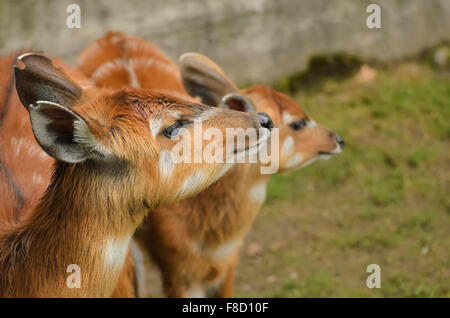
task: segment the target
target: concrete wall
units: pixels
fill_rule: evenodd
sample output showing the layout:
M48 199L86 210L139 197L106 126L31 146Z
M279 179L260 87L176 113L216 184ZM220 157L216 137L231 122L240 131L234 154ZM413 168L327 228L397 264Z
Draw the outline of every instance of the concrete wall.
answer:
M303 69L312 55L337 52L347 52L365 58L374 58L384 61L412 55L443 40L450 40L450 0L444 0L217 0L58 0L0 0L0 54L24 47L43 50L51 54L64 57L73 62L76 55L83 47L110 29L122 30L150 40L160 46L174 59L185 51L197 51L205 54L216 60L238 83L267 82ZM381 4L382 29L367 29L366 24L366 6L371 3ZM67 29L66 24L66 6L72 2L81 6L81 29Z

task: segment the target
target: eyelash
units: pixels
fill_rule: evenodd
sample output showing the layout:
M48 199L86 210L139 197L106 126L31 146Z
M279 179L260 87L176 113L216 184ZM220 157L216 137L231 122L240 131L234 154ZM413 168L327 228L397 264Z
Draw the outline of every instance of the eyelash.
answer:
M177 130L181 131L181 127L182 128L189 124L189 122L187 121L181 120L176 122L170 126L166 128L162 131L162 134L168 138L174 138L178 136L179 135L179 131L177 134L178 135L173 135L173 132Z
M289 126L294 130L298 131L305 127L307 124L305 119L300 119L302 120L299 120L292 122Z

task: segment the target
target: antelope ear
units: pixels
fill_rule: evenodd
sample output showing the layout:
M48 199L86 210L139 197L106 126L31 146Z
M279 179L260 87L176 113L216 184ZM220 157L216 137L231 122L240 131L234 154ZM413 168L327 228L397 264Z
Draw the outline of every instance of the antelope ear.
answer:
M44 101L37 101L36 104L31 104L28 108L34 135L40 145L48 154L56 159L66 162L73 163L81 162L89 158L96 158L109 156L111 153L104 149L93 136L85 119L70 109L55 103Z
M220 108L224 108L238 111L256 113L256 109L253 103L248 98L243 96L239 94L232 93L224 96L221 101L219 105Z
M41 54L35 53L28 53L19 57L15 69L15 77L17 93L23 105L27 108L32 104L36 105L36 101L47 101L68 107L72 106L76 100L78 100L82 94L82 90L80 86L73 81L62 69L54 66L51 59Z
M212 106L218 106L223 96L227 94L237 92L238 90L237 86L231 81L221 68L210 59L202 54L189 52L182 55L179 60L183 85L189 94L194 97L201 97L203 103Z

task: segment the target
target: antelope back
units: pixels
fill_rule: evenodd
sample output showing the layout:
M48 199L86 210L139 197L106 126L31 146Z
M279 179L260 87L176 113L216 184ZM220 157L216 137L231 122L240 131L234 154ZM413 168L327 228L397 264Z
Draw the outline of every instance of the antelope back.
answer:
M133 37L121 32L114 31L110 31L103 37L97 40L84 49L77 59L77 69L87 77L91 79L98 87L105 87L117 89L126 87L143 88L161 91L174 96L183 97L187 99L191 98L185 91L181 82L180 72L175 64L156 46L149 42L139 38Z

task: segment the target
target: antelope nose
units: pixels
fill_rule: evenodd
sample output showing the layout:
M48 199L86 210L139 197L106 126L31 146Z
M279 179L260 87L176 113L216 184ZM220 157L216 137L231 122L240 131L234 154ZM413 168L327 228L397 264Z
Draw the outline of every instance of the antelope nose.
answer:
M340 135L336 134L336 140L338 144L342 147L343 147L345 143L344 142L344 141Z
M261 126L270 130L273 128L273 122L269 115L268 115L265 113L258 113L257 116L259 120Z

